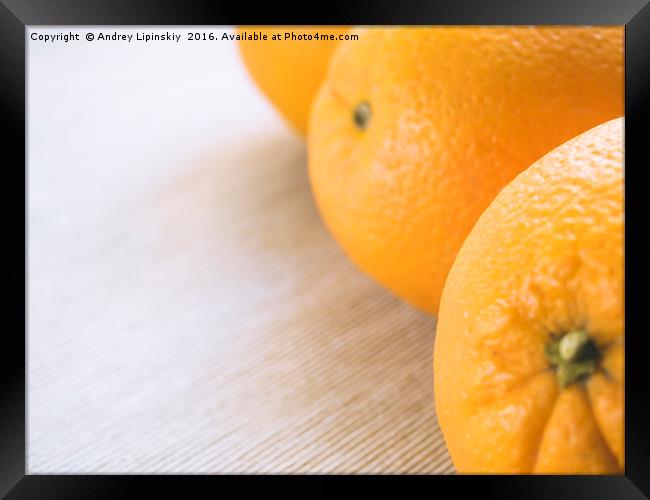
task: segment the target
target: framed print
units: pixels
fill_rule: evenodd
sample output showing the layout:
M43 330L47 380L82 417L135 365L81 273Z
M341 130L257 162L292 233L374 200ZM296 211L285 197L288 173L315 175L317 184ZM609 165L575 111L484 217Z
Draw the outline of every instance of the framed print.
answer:
M409 482L453 482L454 488L490 498L647 498L650 493L647 402L641 330L643 249L641 193L650 68L650 8L645 1L461 2L342 4L314 11L194 2L1 1L2 112L5 123L8 231L5 246L17 256L7 267L10 327L5 334L1 423L0 493L8 498L111 498L141 488L179 498L200 483L284 480L310 491L370 484L399 491Z

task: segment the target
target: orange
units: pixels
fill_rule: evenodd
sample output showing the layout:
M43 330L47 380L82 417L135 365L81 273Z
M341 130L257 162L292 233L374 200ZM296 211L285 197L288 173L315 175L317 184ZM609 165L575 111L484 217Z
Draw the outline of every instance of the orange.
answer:
M237 34L263 33L267 35L267 40L239 40L238 44L241 55L250 74L260 89L297 131L304 135L306 132L310 107L314 97L324 77L331 54L339 41L329 39L330 35L338 36L346 33L350 28L339 26L312 27L290 26L285 27L247 26L237 28ZM292 33L297 36L310 35L313 39L291 40L284 40L285 33ZM273 40L274 35L280 36L280 40ZM326 35L324 41L322 35Z
M461 473L623 473L624 463L623 414L624 374L624 296L623 121L620 117L587 131L547 154L505 187L479 219L460 250L445 285L440 308L434 354L435 401L440 425L456 468Z
M618 27L444 28L358 29L359 40L342 41L332 57L327 76L312 107L308 147L310 181L321 213L336 240L359 267L403 299L428 312L437 312L442 287L456 254L476 220L504 185L549 150L595 125L623 114L623 29Z

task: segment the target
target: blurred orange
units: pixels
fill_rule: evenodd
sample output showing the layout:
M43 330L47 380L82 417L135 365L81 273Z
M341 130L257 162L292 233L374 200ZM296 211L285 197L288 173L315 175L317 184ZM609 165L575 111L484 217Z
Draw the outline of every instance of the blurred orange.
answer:
M309 111L314 97L325 75L331 54L339 42L321 38L322 35L339 35L348 32L349 27L313 27L291 26L284 27L274 26L247 26L237 28L237 34L258 32L268 35L267 40L246 40L238 42L240 52L247 68L259 88L297 131L304 135L307 130ZM284 33L306 34L313 36L318 35L319 39L305 40L284 40ZM272 40L273 35L281 35L282 40Z

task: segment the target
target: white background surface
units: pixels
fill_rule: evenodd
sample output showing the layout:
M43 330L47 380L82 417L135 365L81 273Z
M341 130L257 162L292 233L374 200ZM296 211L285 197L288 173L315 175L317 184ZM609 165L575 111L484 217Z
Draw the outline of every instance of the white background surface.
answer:
M431 359L435 321L394 299L353 267L323 228L310 194L303 140L291 132L250 82L232 42L85 42L85 32L188 32L182 28L74 29L83 41L48 43L28 41L28 472L448 472L452 470L435 419L432 396ZM31 27L27 33L65 33L71 29Z

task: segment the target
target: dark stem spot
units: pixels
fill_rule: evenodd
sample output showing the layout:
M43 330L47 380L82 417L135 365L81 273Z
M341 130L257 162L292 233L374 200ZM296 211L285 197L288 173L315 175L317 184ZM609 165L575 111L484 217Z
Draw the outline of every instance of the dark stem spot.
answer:
M575 382L583 381L597 370L602 354L600 349L584 330L573 330L560 337L552 339L547 345L545 351L548 362L555 371L559 386L563 388Z
M369 124L371 116L371 108L369 102L363 101L357 105L354 111L353 115L353 119L356 126L361 130L365 130Z

